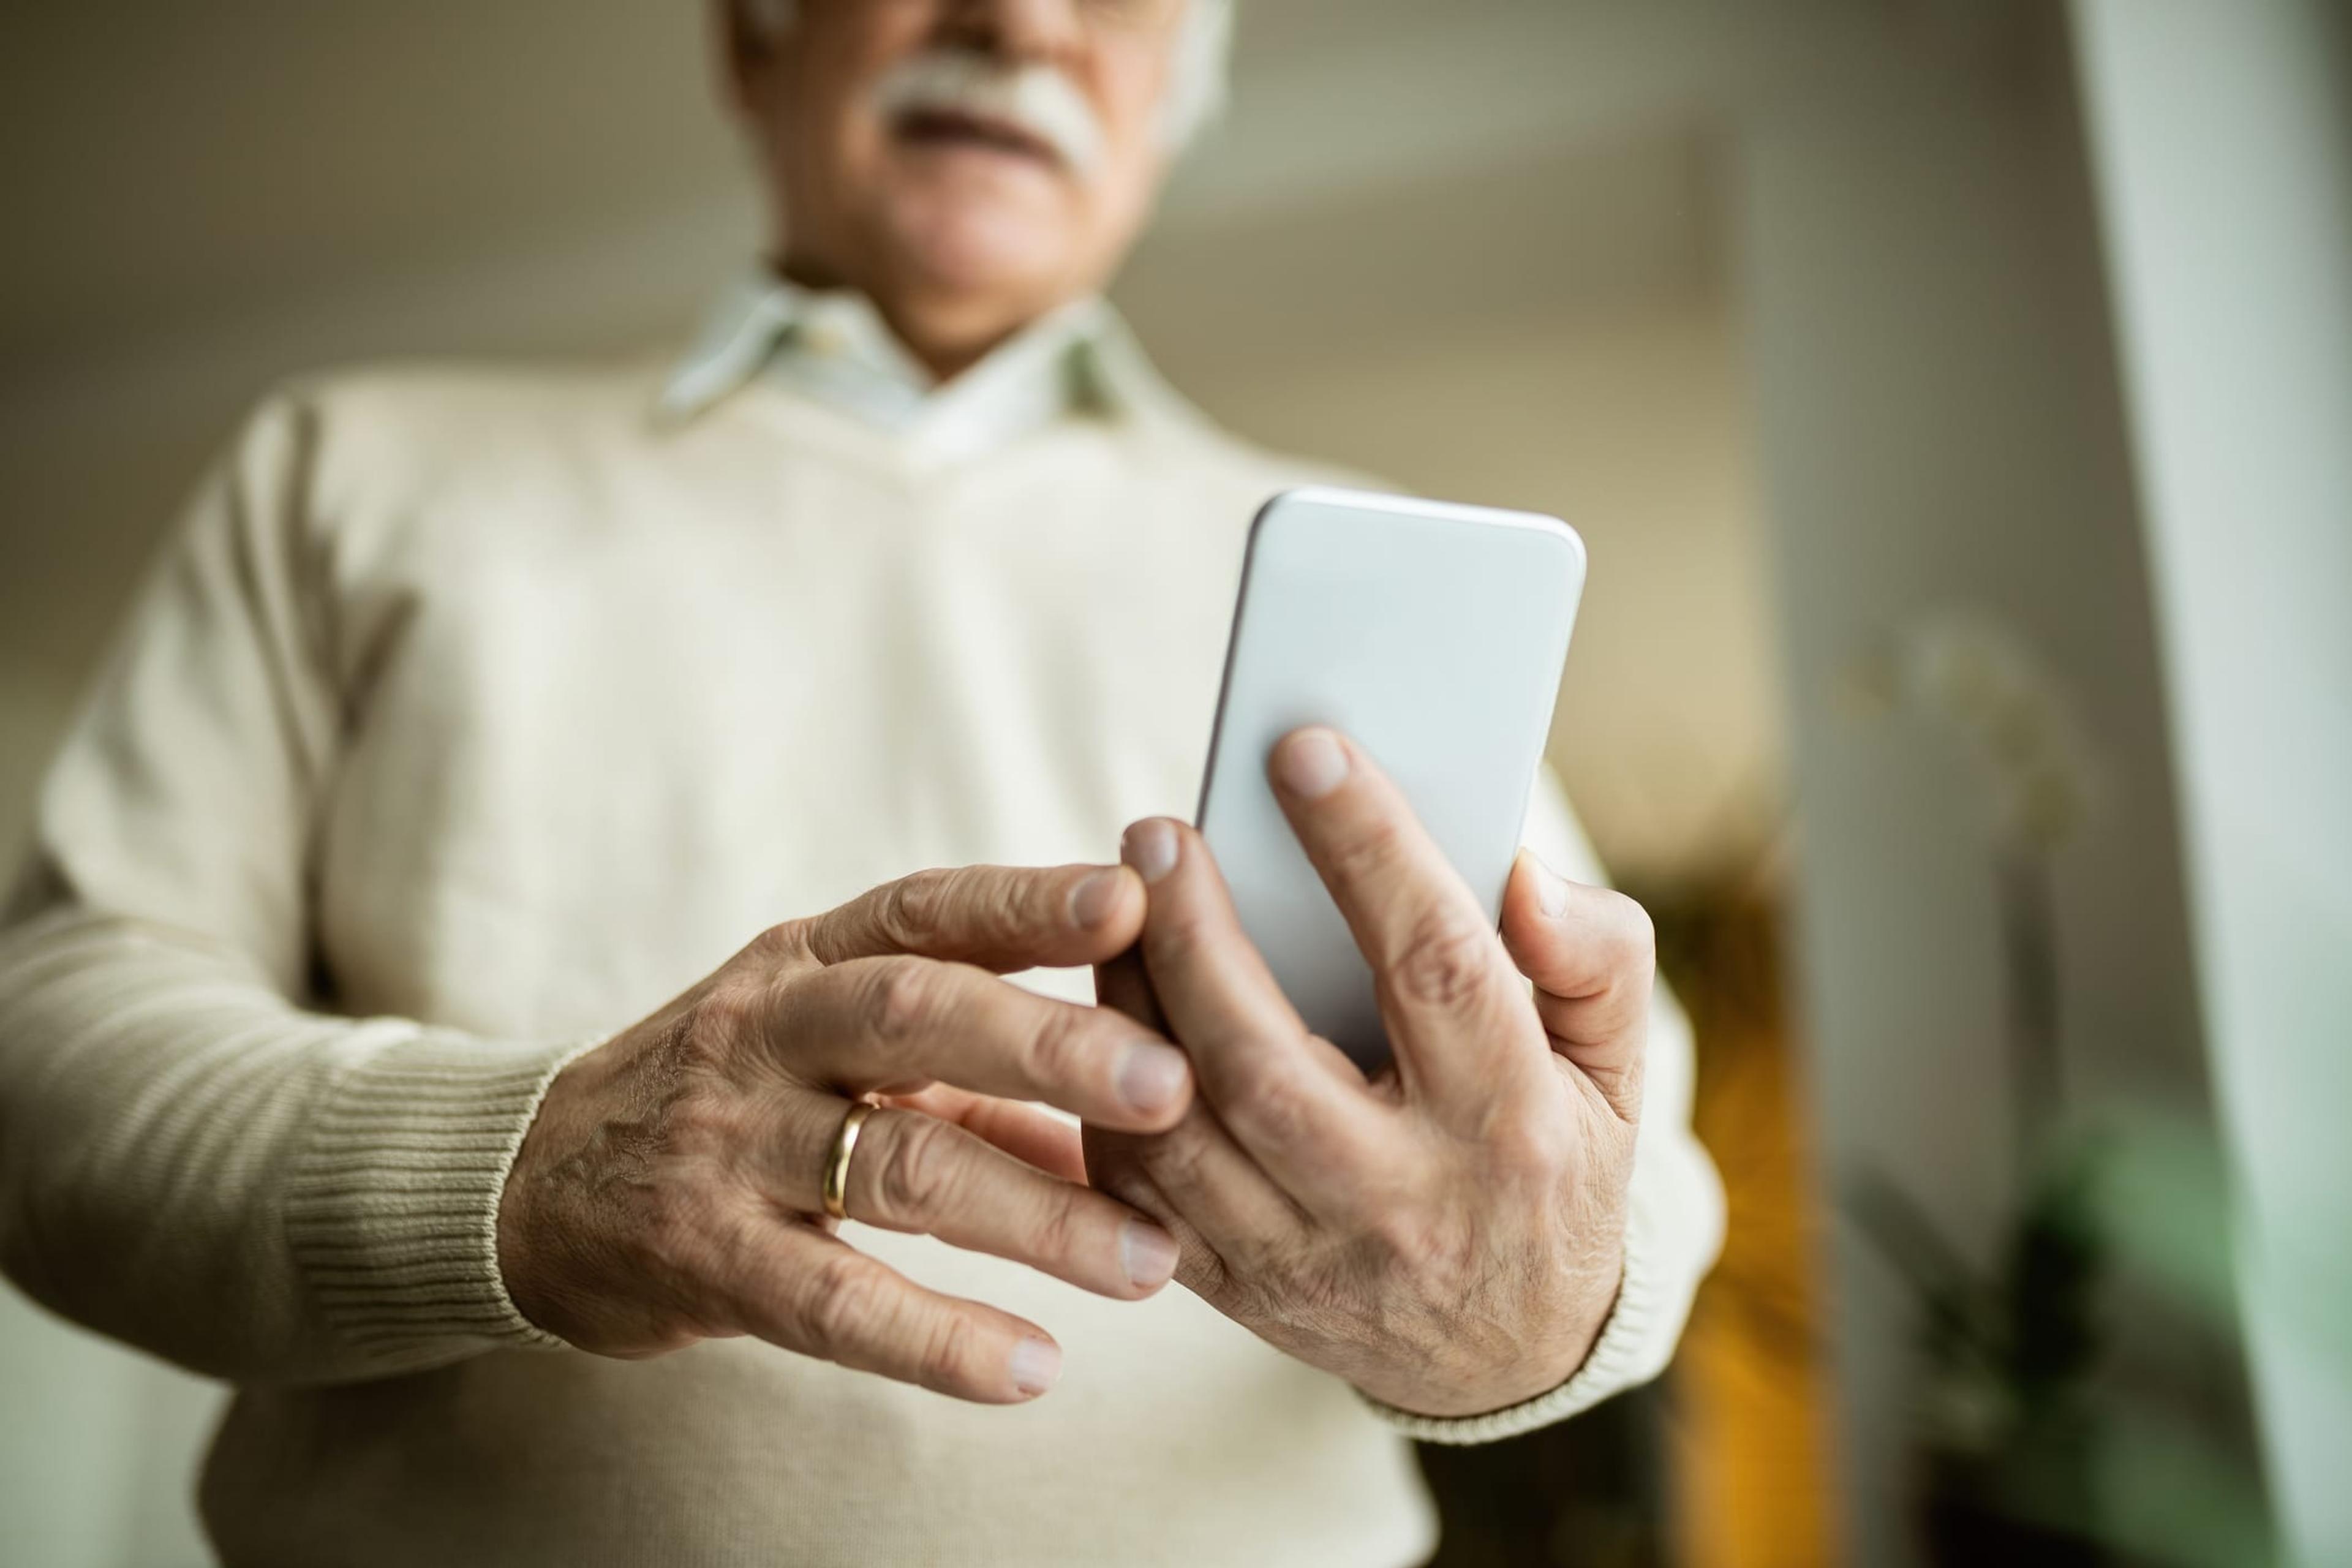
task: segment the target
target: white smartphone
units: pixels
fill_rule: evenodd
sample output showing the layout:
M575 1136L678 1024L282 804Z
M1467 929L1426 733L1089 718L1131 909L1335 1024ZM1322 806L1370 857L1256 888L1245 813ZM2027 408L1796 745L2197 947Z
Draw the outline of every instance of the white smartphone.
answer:
M1370 972L1339 910L1292 833L1266 778L1275 742L1299 725L1327 723L1352 737L1390 775L1493 921L1499 910L1545 745L1586 572L1585 548L1576 532L1558 518L1317 487L1277 494L1254 519L1197 820L1231 889L1241 922L1306 1023L1372 1074L1391 1058Z

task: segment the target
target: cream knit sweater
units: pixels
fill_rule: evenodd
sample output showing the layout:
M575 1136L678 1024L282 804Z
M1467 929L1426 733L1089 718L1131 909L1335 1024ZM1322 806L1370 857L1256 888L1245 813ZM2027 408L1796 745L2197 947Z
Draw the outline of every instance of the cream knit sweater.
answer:
M546 1081L572 1051L647 1012L769 925L925 865L1109 858L1129 819L1192 805L1246 520L1270 491L1312 475L1242 447L1159 393L1049 421L1007 447L950 462L770 382L748 384L688 419L656 413L657 375L631 368L561 375L413 371L341 376L273 397L203 488L47 785L32 868L0 948L0 1259L20 1287L70 1319L239 1386L201 1486L207 1525L229 1563L1406 1563L1427 1552L1433 1525L1402 1436L1348 1388L1270 1350L1178 1288L1140 1305L1101 1300L1004 1262L852 1226L852 1238L926 1282L1035 1317L1066 1346L1064 1380L1034 1406L982 1409L739 1340L629 1364L565 1350L517 1316L496 1271L492 1222L506 1168ZM1600 1348L1570 1389L1500 1421L1418 1424L1424 1435L1468 1441L1573 1411L1662 1367L1720 1223L1713 1175L1687 1133L1687 1035L1659 1015L1622 1297ZM1533 832L1557 864L1591 874L1565 815L1548 805Z

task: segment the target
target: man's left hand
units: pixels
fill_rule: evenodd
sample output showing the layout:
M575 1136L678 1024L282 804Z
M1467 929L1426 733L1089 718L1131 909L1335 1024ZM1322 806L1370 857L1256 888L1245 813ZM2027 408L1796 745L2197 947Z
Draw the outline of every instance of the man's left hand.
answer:
M1200 1090L1186 1118L1170 1131L1141 1135L1086 1129L1093 1183L1161 1221L1182 1247L1178 1279L1219 1309L1278 1347L1405 1411L1447 1417L1499 1409L1558 1386L1581 1365L1610 1312L1619 1286L1654 963L1652 928L1640 906L1614 892L1565 882L1523 852L1506 892L1499 934L1390 782L1356 746L1329 730L1308 728L1285 738L1269 764L1276 795L1370 964L1395 1065L1370 1081L1337 1047L1308 1033L1239 925L1222 877L1195 830L1165 818L1130 827L1123 855L1149 884L1149 910L1139 947L1097 972L1101 1001L1166 1030L1191 1053Z

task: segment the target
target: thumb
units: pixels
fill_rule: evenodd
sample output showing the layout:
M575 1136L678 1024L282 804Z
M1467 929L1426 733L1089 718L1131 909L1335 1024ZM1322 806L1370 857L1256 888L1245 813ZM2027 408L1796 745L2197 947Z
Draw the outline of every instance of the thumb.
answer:
M1556 1053L1591 1081L1621 1118L1630 1121L1637 1116L1642 1067L1654 973L1654 933L1643 906L1613 889L1568 881L1542 863L1530 850L1520 850L1504 897L1500 934L1516 965L1534 985L1537 1008Z

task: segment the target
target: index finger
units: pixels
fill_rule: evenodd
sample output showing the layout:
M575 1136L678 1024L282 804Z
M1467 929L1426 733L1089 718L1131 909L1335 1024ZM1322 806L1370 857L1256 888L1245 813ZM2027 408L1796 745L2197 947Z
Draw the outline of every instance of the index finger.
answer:
M1162 818L1149 818L1129 826L1122 851L1148 881L1150 898L1140 947L1147 988L1193 1065L1201 1091L1236 1142L1282 1188L1310 1209L1329 1214L1361 1195L1367 1173L1394 1163L1394 1142L1382 1122L1387 1108L1369 1090L1361 1073L1332 1043L1309 1034L1242 927L1221 873L1196 828ZM1118 965L1104 972L1121 985L1106 999L1140 1009L1131 994L1132 969Z
M1352 742L1326 727L1293 731L1276 745L1267 768L1276 795L1308 858L1324 880L1373 973L1381 1010L1408 1094L1442 1105L1492 1106L1500 1088L1531 1079L1548 1055L1520 976L1477 900L1417 819L1395 784Z
M1034 967L1074 967L1105 961L1131 944L1140 929L1146 898L1136 873L1121 866L1069 865L1053 868L972 867L921 871L878 887L823 915L795 923L793 931L811 955L830 965L856 958L912 954L970 963L1002 973Z

